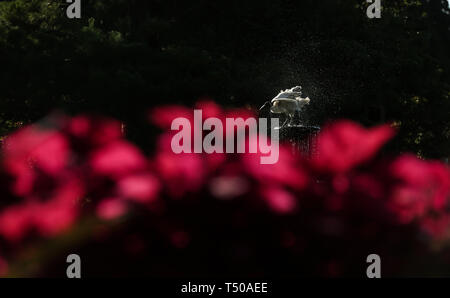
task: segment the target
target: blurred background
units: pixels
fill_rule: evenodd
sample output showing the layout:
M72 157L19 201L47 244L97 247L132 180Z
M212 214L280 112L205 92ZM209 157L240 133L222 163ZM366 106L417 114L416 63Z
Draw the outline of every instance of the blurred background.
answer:
M0 267L11 276L59 276L65 274L65 256L76 250L84 257L86 274L92 276L170 276L239 275L365 276L365 267L361 264L373 248L386 249L386 271L393 276L440 276L448 273L447 235L449 188L448 160L450 153L450 10L447 0L383 0L381 19L369 19L366 14L368 3L362 0L179 1L175 0L82 0L82 19L67 19L65 1L37 0L2 0L0 4L0 138L40 120L39 129L50 129L64 145L45 147L44 136L26 132L11 143L14 152L26 152L18 157L14 153L2 152L1 207L7 210L16 204L36 200L36 193L23 191L22 177L45 177L51 184L32 178L32 185L45 185L45 196L39 188L38 202L51 200L56 177L65 177L62 186L80 176L82 204L77 213L77 226L55 238L33 232L13 241L7 237L29 218L29 213L11 213L3 221L4 238L0 238ZM331 165L327 169L323 162L288 156L275 171L279 176L251 166L243 159L231 157L217 165L204 156L175 159L168 157L164 134L169 127L158 118L172 119L176 112L186 112L203 100L212 100L221 116L235 109L252 113L281 90L301 84L305 95L312 99L306 111L311 122L324 127L338 119L348 119L352 122L325 131L319 153ZM91 173L91 154L123 137L124 130L130 146L140 149L139 155L125 145L108 163L122 165L126 157L131 156L137 160L151 156L145 166L133 168L132 175L148 170L153 178L131 182L122 196L146 203L146 207L133 206L131 215L119 216L122 205L110 200L103 190L111 188L132 171L120 169L120 178L110 178L111 168L100 174L109 177L93 186L84 180L98 181L98 172ZM345 160L345 168L333 167L334 158L327 156L330 143L337 158L360 151L359 158ZM21 163L31 155L38 163L31 176L23 167L11 166L11 160ZM414 216L397 218L397 200L404 199L400 205L413 204ZM171 189L182 180L199 186L175 195ZM387 123L397 131L394 139L389 132L364 129ZM308 198L299 210L290 207L291 197ZM241 199L228 201L212 199L228 193L230 188L237 190L230 196ZM63 166L49 166L48 156L61 156ZM336 196L352 202L345 209L337 208ZM407 153L418 160L398 161L395 157ZM376 200L366 205L353 202L366 196ZM438 240L420 230L425 226L440 236ZM96 217L105 206L108 222ZM174 105L178 109L150 112L167 105ZM148 188L145 196L135 193L142 185ZM257 203L260 199L270 203L267 211ZM271 190L263 187L270 180L276 181ZM297 177L295 182L286 182L281 177ZM291 209L295 215L280 216ZM61 175L63 168L74 175ZM344 143L350 148L348 152L340 147ZM216 180L225 175L233 180ZM437 167L431 160L444 162ZM94 117L77 118L81 114Z
M135 139L149 139L139 131L144 123L146 108L168 102L190 104L207 95L223 105L243 107L247 104L257 108L281 90L302 84L306 95L312 98L311 111L320 123L329 119L350 118L367 125L393 121L402 128L393 150L413 152L425 157L446 158L450 155L449 132L449 82L450 12L447 1L383 1L381 19L369 19L366 14L368 4L363 1L201 1L187 2L181 1L83 0L82 19L67 19L65 10L69 4L62 1L0 1L0 62L1 66L0 91L0 119L4 131L18 123L25 123L39 119L57 107L72 113L89 110L115 116L127 122L131 137Z

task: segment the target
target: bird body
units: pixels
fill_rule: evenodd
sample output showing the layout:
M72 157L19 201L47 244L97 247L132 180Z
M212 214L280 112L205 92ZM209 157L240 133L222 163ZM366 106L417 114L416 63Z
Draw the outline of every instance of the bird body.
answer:
M298 111L299 114L305 105L309 104L310 100L309 97L303 98L300 85L295 87L282 91L274 98L271 101L271 112L275 114L284 114L292 119Z

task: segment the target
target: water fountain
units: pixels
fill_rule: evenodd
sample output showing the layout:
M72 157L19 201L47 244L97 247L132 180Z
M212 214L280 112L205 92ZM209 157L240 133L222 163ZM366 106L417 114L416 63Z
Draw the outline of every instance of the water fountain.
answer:
M301 86L296 86L292 88L280 91L280 93L270 101L267 101L260 109L259 117L272 118L276 117L280 119L281 125L278 127L280 140L291 144L294 152L303 154L310 157L316 153L316 136L320 130L320 126L309 124L308 116L305 110L310 101L310 97L303 97L302 88Z

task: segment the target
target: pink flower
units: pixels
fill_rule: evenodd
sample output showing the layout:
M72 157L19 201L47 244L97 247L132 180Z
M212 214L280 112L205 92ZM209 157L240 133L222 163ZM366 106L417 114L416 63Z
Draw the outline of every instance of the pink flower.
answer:
M183 117L192 121L193 121L193 110L182 106L174 105L169 106L157 107L150 111L149 118L150 122L163 129L170 129L173 120L179 117Z
M120 139L123 135L122 128L122 124L118 121L113 119L101 117L96 117L84 115L79 115L67 120L64 130L68 135L74 138L78 143L92 147L101 146Z
M92 153L89 163L94 174L98 175L102 175L113 178L119 178L131 173L145 169L147 165L147 161L145 158L137 148L128 142L119 140L100 148Z
M450 172L448 168L442 164L435 162L429 162L421 160L411 155L405 155L396 159L389 167L391 178L399 182L393 186L391 198L389 202L390 208L399 215L401 220L405 222L409 222L416 218L425 216L430 212L446 212L450 201Z
M127 207L125 202L122 199L118 198L109 198L101 201L97 206L96 213L98 217L105 220L109 220L117 218L121 216L127 211Z
M199 191L207 178L206 174L207 174L204 162L201 155L192 153L175 154L171 152L160 152L155 159L155 163L156 171L164 182L170 195L176 197L180 197L188 192Z
M146 173L144 174L138 174L130 175L118 181L118 192L119 196L138 202L143 203L149 202L154 200L157 196L159 188L159 183L157 179L151 174Z
M12 242L16 242L20 241L29 230L32 224L30 217L30 210L28 205L16 205L7 208L3 210L0 214L0 234L8 240Z
M64 135L54 130L42 130L35 125L27 127L7 137L4 149L4 165L6 172L10 174L14 179L11 189L14 194L20 196L26 196L30 194L36 181L37 177L41 173L56 177L67 165L70 154L70 150L68 142Z
M34 225L41 235L45 237L49 237L57 235L69 229L75 222L77 218L78 214L78 209L75 202L66 202L60 201L54 200L56 201L51 201L41 204L31 205L35 208L32 208L33 220Z
M282 144L280 144L279 151L279 157L277 162L273 164L261 164L261 153L253 154L249 153L242 156L242 164L247 172L254 178L264 185L269 184L289 186L291 188L297 190L301 190L305 188L309 181L308 177L303 168L303 166L299 158L293 155L289 147ZM256 138L253 138L249 141L256 141Z
M248 192L250 186L248 180L242 177L227 175L224 175L211 179L209 186L210 192L217 198L226 200L235 198Z
M46 201L38 201L34 202L30 205L32 212L32 217L34 225L41 235L48 237L56 235L70 228L75 222L79 214L79 201L84 194L84 185L74 177L71 179L66 181L54 191L53 197L51 197Z
M84 189L82 185L75 179L68 182L67 181L54 189L50 196L44 201L37 197L31 197L26 201L19 204L8 206L0 212L0 234L8 240L12 242L17 242L23 239L31 229L35 229L40 235L48 237L58 234L67 229L74 223L77 218L79 209L78 200L82 197Z
M266 201L270 208L274 211L281 214L293 212L297 206L297 200L292 194L281 188L270 187L268 188L263 188L261 191L262 196Z
M393 129L386 125L368 129L363 128L358 123L342 120L324 128L318 138L318 151L312 162L314 168L324 172L345 172L371 159L386 142L393 137L394 133Z
M224 115L224 112L222 108L213 101L211 100L205 99L196 103L196 109L198 109L202 110L202 114L203 118L208 118L213 117L221 119Z

